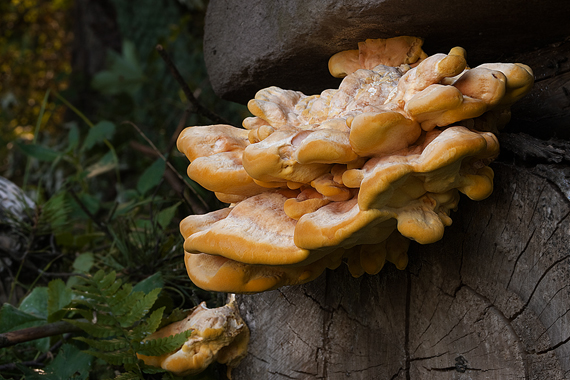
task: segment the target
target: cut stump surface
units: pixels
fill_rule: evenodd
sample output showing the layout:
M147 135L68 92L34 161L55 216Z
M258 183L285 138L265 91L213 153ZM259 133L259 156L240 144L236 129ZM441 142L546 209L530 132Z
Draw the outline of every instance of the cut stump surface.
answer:
M251 329L250 353L233 374L234 380L267 379L544 379L554 380L570 378L570 221L570 204L558 188L529 170L502 163L495 163L495 192L482 203L461 199L458 212L452 214L453 224L438 243L427 245L411 244L409 268L400 272L389 263L378 275L352 278L345 268L327 272L312 283L254 295L238 296L241 312Z

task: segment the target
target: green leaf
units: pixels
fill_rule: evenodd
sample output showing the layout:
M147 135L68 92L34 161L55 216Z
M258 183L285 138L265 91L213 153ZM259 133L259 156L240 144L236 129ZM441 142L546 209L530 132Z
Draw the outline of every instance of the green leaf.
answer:
M140 193L144 195L147 191L159 184L162 178L166 168L166 162L161 158L159 158L149 167L145 170L139 179L137 183L137 189Z
M89 212L93 215L97 213L101 206L99 200L95 197L86 193L82 193L77 195L81 202ZM85 212L74 199L70 199L70 207L72 205L73 217L79 217L90 218Z
M82 352L76 347L70 344L64 344L53 361L44 369L45 373L49 375L53 375L57 376L56 379L67 379L82 380L88 378L91 368L91 363L93 359L90 355ZM41 379L46 379L42 375Z
M30 294L23 299L20 305L19 309L25 312L36 316L45 320L47 320L48 312L48 287L35 287Z
M92 178L112 170L116 168L118 164L116 161L112 151L109 151L98 161L94 164L86 168L87 178Z
M84 273L88 273L91 269L94 264L94 257L93 253L89 252L84 252L86 253L79 254L74 261L72 265L73 268L75 272Z
M153 290L158 288L162 288L164 285L164 281L162 277L162 272L158 272L141 281L133 287L133 291L141 291L147 294Z
M48 322L54 322L62 319L67 311L62 309L68 306L72 299L72 290L66 286L66 284L60 279L56 279L49 282L48 287L48 301L47 305L48 315Z
M182 202L179 202L174 205L165 209L160 211L157 216L157 220L160 226L164 229L166 229L172 220L176 213L177 208L178 208L181 203Z
M15 144L21 149L23 153L40 161L51 162L55 160L60 157L60 153L50 148L37 144L24 144L16 141Z
M43 287L36 287L30 295L23 300L19 310L10 305L5 304L0 311L0 333L38 326L46 324L47 310L47 288ZM43 338L28 342L39 351L46 352L49 348L49 338Z
M107 95L115 95L124 92L134 96L136 92L140 89L145 80L144 74L140 64L137 58L134 44L129 41L124 41L122 55L119 55L113 52L109 52L109 69L98 73L94 76L91 84L93 88Z
M41 325L45 323L45 319L28 313L18 309L15 307L7 303L5 303L0 310L0 333L3 333L11 331L18 330L30 327Z
M116 129L115 125L109 121L103 120L96 124L91 128L90 128L87 136L84 141L81 151L88 150L96 144L105 140L110 140L114 134Z
M69 152L76 148L79 144L79 143L80 136L79 129L76 122L71 122L65 124L69 126L67 153L68 152Z

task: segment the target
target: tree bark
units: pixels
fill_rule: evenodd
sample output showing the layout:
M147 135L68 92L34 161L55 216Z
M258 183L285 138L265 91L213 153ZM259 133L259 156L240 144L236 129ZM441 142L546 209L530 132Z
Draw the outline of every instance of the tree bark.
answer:
M414 243L410 246L408 267L403 272L388 264L378 275L352 278L345 268L328 271L312 283L259 294L237 296L241 313L251 329L249 355L233 373L234 380L264 379L565 379L570 377L570 251L568 244L570 233L570 202L559 188L532 169L504 163L492 164L495 174L495 192L487 199L478 203L463 198L443 239L437 243L423 246Z

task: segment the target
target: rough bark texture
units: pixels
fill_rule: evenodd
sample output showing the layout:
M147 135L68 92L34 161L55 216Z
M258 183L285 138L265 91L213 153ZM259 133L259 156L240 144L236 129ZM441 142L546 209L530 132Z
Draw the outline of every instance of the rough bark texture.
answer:
M342 50L357 49L357 43L368 38L386 38L401 35L419 36L425 39L424 49L429 55L446 51L459 44L468 50L470 65L500 61L509 55L530 51L564 39L569 33L570 6L564 2L550 0L541 2L509 0L498 2L490 0L469 1L465 0L286 0L275 1L261 0L210 0L206 20L204 46L205 58L212 85L217 93L226 99L246 103L259 89L273 85L302 91L308 94L318 93L339 84L328 74L327 63L330 56Z
M389 264L377 275L354 278L343 268L327 272L312 283L254 295L239 296L240 309L252 332L250 354L233 373L235 380L262 379L570 379L570 246L570 203L558 188L530 170L505 163L495 163L495 193L482 203L461 199L460 210L452 215L454 222L440 242L424 246L413 244L410 249L410 264L406 270L399 271Z

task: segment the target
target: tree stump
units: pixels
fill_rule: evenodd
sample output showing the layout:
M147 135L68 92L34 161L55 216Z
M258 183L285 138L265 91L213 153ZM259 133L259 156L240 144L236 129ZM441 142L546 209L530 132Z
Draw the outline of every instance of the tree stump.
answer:
M486 62L524 62L535 71L535 88L512 108L512 122L499 137L502 148L500 160L490 166L495 170L495 192L487 199L477 203L463 197L442 240L430 245L411 244L407 270L399 271L389 263L378 275L352 278L345 268L328 271L312 283L254 295L237 296L241 312L251 329L250 353L233 374L236 380L275 379L570 379L570 142L570 27L554 20L569 18L570 5L547 1L539 10L535 4L507 1L498 9L492 2L442 1L333 1L299 0L251 2L210 0L205 29L205 57L213 86L221 97L246 103L258 89L272 85L313 94L339 84L327 76L326 63L334 52L355 48L360 40L408 35L425 38L424 50L430 55L458 45L467 49L470 66Z
M479 203L462 198L458 211L451 215L454 221L442 240L434 244L422 246L414 243L410 246L408 267L402 272L389 264L377 275L352 278L345 268L326 272L315 281L302 286L284 288L259 294L238 296L241 314L252 329L248 356L233 373L234 380L269 379L561 379L570 378L570 226L570 203L557 187L530 170L505 163L495 163L495 190L492 196Z

